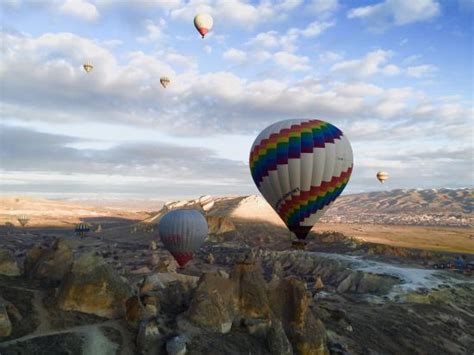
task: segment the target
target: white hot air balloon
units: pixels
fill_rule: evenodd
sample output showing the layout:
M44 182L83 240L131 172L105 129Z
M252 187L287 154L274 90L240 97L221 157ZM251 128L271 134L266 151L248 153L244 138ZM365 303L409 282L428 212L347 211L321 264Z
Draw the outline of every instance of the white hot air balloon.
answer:
M194 19L194 25L199 33L201 34L202 38L204 38L207 33L212 29L213 25L213 19L209 14L201 13L202 14L197 14Z
M93 65L89 63L85 63L84 65L83 63L83 67L86 72L87 73L91 72L93 69Z
M387 179L388 181L389 175L387 172L383 171L380 171L378 172L377 172L376 176L379 181L383 184Z
M264 129L256 139L251 149L249 163L253 180L264 197L286 224L289 230L295 234L299 240L304 240L314 224L318 221L328 208L331 203L340 195L348 182L353 169L353 156L351 146L347 138L338 128L327 122L309 119L279 121Z
M196 210L190 209L174 209L165 214L158 223L158 229L159 235L165 247L173 256L181 267L182 267L192 259L195 253L203 244L208 233L208 225L206 220L202 214Z

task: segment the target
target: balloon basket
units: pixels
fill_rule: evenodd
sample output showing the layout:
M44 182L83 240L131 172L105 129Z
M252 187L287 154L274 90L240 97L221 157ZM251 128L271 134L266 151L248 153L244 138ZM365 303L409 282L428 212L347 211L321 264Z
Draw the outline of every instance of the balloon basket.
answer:
M306 241L302 240L292 241L292 249L297 250L302 250L302 251L306 250Z

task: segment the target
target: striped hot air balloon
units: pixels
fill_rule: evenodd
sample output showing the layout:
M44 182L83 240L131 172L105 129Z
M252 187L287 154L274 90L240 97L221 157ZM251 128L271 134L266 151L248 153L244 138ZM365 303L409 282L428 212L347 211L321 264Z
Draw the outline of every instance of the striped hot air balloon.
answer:
M164 76L160 78L160 84L164 87L162 88L166 88L169 85L170 81L170 79L168 77Z
M251 149L249 161L251 174L255 183L263 196L279 215L287 226L300 240L304 240L314 224L318 221L328 208L331 203L339 196L347 184L353 168L353 156L351 146L346 136L335 126L327 122L311 119L296 119L283 121L275 123L263 130L256 139Z
M389 175L387 172L383 171L378 171L380 172L377 172L376 176L379 181L379 182L383 184L387 179L388 181Z
M29 218L25 215L19 215L17 219L21 226L24 227L25 227L28 222L29 222Z
M158 225L159 236L165 247L173 256L181 267L187 264L193 258L194 254L203 244L208 233L208 227L207 222L203 215L196 210L190 209L174 209L165 214L161 219Z
M82 237L86 236L90 229L89 225L85 223L78 223L75 228L75 232Z

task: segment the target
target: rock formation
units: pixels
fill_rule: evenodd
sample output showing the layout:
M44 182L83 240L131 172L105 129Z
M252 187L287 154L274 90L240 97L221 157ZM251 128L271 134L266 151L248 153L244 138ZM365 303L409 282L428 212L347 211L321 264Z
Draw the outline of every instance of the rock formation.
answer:
M0 250L0 275L11 276L19 276L21 273L17 263L15 259L11 253L7 250Z
M126 310L125 304L131 295L130 287L117 275L109 265L105 264L103 259L91 254L85 254L78 259L74 264L71 271L67 274L62 282L58 292L57 303L60 309L78 311L85 313L89 313L108 318L115 318L123 316Z

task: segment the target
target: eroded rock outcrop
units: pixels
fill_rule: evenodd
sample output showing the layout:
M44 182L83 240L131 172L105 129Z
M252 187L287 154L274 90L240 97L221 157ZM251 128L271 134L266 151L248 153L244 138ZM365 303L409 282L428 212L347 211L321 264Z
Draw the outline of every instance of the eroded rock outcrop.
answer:
M131 291L129 286L110 266L105 263L103 259L92 254L85 254L74 263L72 269L65 277L62 282L58 292L57 303L60 309L64 310L79 311L85 313L89 313L108 318L115 318L123 316L126 310L125 301L131 297Z
M221 333L228 333L231 329L235 311L235 284L232 280L224 278L216 274L206 273L201 277L197 288L195 292L189 308L185 314L185 317L198 326Z
M323 323L319 320L315 319L309 308L311 301L310 297L303 282L296 279L292 278L280 280L271 284L268 293L272 310L277 318L281 320L286 333L293 346L295 353L305 355L318 355L327 354L325 330Z
M6 307L6 304L2 303L1 299L0 302L0 338L10 336L10 335L12 331L12 324L8 315Z
M270 309L269 302L266 291L266 284L262 275L262 271L259 264L254 262L243 262L239 263L236 263L230 275L231 279L235 284L238 314L245 318L270 318Z
M13 255L7 250L2 249L4 250L0 250L0 275L11 276L19 276L21 273L17 263Z
M209 230L209 234L220 235L225 233L232 232L236 230L236 228L234 224L230 219L226 217L216 216L211 216L207 215L206 218L208 224Z
M182 330L189 330L185 325L184 321L189 321L193 324L203 329L221 333L230 332L235 326L245 330L251 335L264 341L273 354L279 354L324 355L328 353L326 346L325 328L321 321L315 319L308 306L312 301L304 282L294 279L276 279L271 283L267 285L262 275L262 271L259 264L249 258L235 264L229 279L222 278L217 274L204 274L200 280L189 308L184 314L180 322Z
M30 277L43 280L57 283L61 281L66 274L70 271L73 261L73 253L67 241L63 239L57 239L51 249L46 249L40 246L36 246L29 250L26 256L25 263L25 274Z

